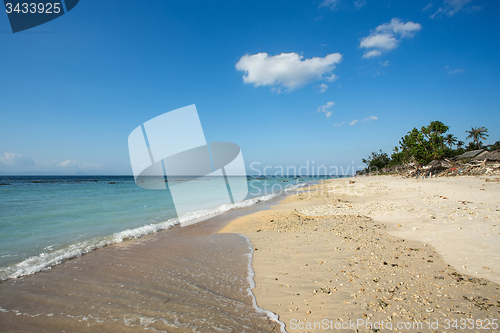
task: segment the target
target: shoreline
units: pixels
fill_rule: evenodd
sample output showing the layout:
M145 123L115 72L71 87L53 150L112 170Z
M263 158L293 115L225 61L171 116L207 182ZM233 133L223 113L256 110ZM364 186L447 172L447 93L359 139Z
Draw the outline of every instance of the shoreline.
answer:
M25 276L29 276L59 265L65 262L93 252L106 247L115 245L132 240L140 239L159 232L168 230L179 225L184 226L212 220L228 212L247 208L259 203L273 199L280 194L264 194L264 195L252 198L233 204L216 207L210 210L201 210L192 212L186 219L171 218L160 222L147 224L128 229L122 230L106 236L95 237L68 244L51 252L42 252L27 258L19 262L0 267L0 283L10 280Z
M245 237L238 235L223 235L217 233L223 226L239 216L266 209L278 197L246 207L231 210L202 222L184 227L177 226L165 231L111 245L66 261L47 270L30 275L4 281L0 285L0 320L2 324L1 332L20 331L30 332L41 331L79 331L92 332L113 331L132 332L148 330L175 332L189 332L193 330L208 332L218 329L235 331L276 332L282 331L277 317L266 309L257 306L251 288L250 274L251 262L249 243Z
M481 218L477 228L484 228L483 215L497 201L500 185L495 179L486 181L476 177L445 180L424 180L402 179L389 176L332 179L293 190L296 194L279 196L244 208L234 209L191 226L175 228L105 247L55 266L50 270L0 283L3 300L0 305L0 319L7 324L0 332L22 328L28 332L40 327L50 331L70 328L76 331L120 330L133 332L148 329L173 328L171 332L187 332L190 325L207 316L213 319L210 325L228 325L228 317L236 328L252 327L258 331L315 331L313 324L328 325L328 329L339 329L335 326L359 319L372 323L404 321L427 324L439 319L441 332L446 318L498 318L500 314L500 286L488 279L464 274L462 270L449 265L439 248L419 239L421 231L433 232L435 227L427 221L446 225L438 211L447 212L444 203L463 198L469 215ZM450 182L451 186L486 184L485 190L466 188L465 195L484 195L481 211L461 196L462 192L449 193L442 183ZM435 218L420 219L409 216L402 222L402 202L408 202L405 212L415 214L432 213ZM440 191L436 198L419 203L410 196L435 191L437 186ZM208 305L218 307L223 305L225 316L198 313ZM483 274L496 274L500 261L494 260L496 252L485 255L493 262ZM206 295L227 295L205 304L196 295L200 292ZM180 327L174 319L180 306L182 316L190 316ZM93 310L92 304L99 304L109 317L102 318ZM177 270L186 276L199 276L187 281L176 279ZM149 308L133 303L142 300L153 305ZM141 313L129 311L131 306L141 309ZM202 326L200 331L210 331L212 326ZM498 216L490 212L491 219L497 221ZM198 289L209 280L211 286ZM456 215L453 226L461 223ZM203 250L216 244L215 250ZM110 302L101 300L103 293ZM81 288L89 288L88 296Z
M326 318L331 326L354 320L422 323L426 325L435 320L440 321L439 330L443 331L446 319L474 318L483 320L500 317L500 288L497 281L500 271L497 248L500 244L498 201L500 185L494 177L462 177L458 179L435 179L423 180L405 179L389 176L329 180L320 185L309 187L311 191L288 197L270 209L238 218L224 228L221 233L240 233L248 237L254 246L255 294L259 305L279 315L288 332L299 330L315 331L312 323L322 323ZM452 214L460 209L458 205L466 207L467 214ZM464 259L475 264L457 268ZM476 205L470 200L469 196L475 196Z

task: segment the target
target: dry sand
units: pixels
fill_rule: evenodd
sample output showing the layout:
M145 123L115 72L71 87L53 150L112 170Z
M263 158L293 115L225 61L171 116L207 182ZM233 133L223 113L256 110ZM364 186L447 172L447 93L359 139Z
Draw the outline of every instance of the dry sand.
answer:
M259 306L277 313L285 324L288 332L310 332L342 327L339 331L371 331L369 326L387 329L390 322L393 331L447 332L452 331L479 331L500 332L492 320L500 321L500 186L499 178L485 177L436 178L420 180L389 176L377 176L326 181L306 192L290 196L273 209L238 218L221 231L245 234L255 247L253 262L256 286L254 292ZM416 329L398 328L398 323L411 325Z

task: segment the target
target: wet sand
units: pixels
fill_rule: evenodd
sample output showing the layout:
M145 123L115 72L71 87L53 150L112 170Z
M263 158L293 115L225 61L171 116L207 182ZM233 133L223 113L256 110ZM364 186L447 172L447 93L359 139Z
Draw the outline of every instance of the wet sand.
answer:
M288 197L273 209L238 218L221 231L229 233L239 232L249 237L255 249L253 263L256 287L253 291L260 306L276 313L285 324L288 332L313 332L328 329L350 332L372 332L371 328L388 329L389 324L394 332L441 332L456 331L479 331L500 332L492 323L493 318L500 322L500 288L498 284L500 245L499 215L500 185L495 178L462 177L458 179L434 179L418 180L381 176L325 181L322 185L311 187L313 191Z
M68 261L49 270L16 279L5 281L0 284L0 332L137 332L146 330L164 332L211 332L215 331L238 332L280 332L280 326L261 311L257 312L253 305L253 297L249 292L248 269L250 248L246 238L236 234L217 234L216 232L231 220L238 216L266 208L267 203L261 203L250 208L231 211L204 222L185 227L177 227L138 239L110 246Z

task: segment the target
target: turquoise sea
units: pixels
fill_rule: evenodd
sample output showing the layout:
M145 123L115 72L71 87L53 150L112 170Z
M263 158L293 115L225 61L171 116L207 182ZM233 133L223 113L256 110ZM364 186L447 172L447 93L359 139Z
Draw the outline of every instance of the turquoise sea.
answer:
M136 185L132 176L0 176L0 281L34 273L96 249L131 238L137 238L151 233L170 228L178 223L175 209L168 191L162 191L142 189ZM260 201L268 200L288 189L297 188L328 177L248 177L249 193L245 200L238 203L222 205L215 203L207 209L206 202L203 210L198 210L194 207L191 216L195 219L222 213L231 209L253 205ZM210 187L210 178L202 185Z

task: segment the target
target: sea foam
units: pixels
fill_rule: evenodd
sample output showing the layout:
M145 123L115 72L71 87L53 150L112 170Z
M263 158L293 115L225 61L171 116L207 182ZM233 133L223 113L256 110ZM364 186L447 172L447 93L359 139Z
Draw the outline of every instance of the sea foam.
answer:
M254 250L249 238L244 235L239 234L246 239L249 249L249 253L245 254L248 258L248 262L247 281L249 286L247 291L249 296L251 296L252 300L252 304L256 312L266 315L270 320L276 322L280 327L280 332L287 333L285 326L286 326L284 322L280 320L278 315L271 311L263 309L257 305L256 297L252 291L256 286L254 279L255 273L252 266L252 262Z
M232 204L225 204L213 209L194 211L186 214L180 219L176 218L157 223L154 223L131 229L124 230L105 237L100 237L78 242L52 252L48 251L39 254L28 258L18 263L4 267L0 267L0 281L17 278L21 276L30 275L40 271L48 269L69 259L75 258L103 247L122 242L125 240L137 238L163 230L169 229L178 224L187 225L192 221L198 222L215 215L219 215L232 209L248 207L262 201L266 201L273 198L278 194L270 194L246 200Z

